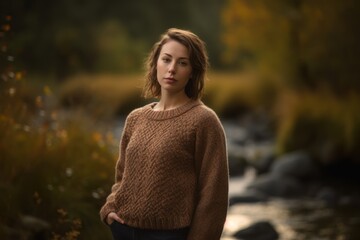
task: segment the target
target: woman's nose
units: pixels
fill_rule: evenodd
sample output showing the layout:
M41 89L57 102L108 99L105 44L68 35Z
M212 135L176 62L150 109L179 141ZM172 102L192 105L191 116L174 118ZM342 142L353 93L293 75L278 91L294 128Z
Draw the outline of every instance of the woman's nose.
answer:
M168 67L168 71L171 73L175 73L176 63L175 62L171 62Z

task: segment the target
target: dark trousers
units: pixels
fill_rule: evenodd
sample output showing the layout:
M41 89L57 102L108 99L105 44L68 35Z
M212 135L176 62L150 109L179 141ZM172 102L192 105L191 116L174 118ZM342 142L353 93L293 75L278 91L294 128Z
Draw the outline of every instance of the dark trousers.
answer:
M154 230L140 229L128 226L129 225L122 224L116 221L114 221L110 226L110 227L114 240L186 240L188 234L189 228L185 228L173 230Z

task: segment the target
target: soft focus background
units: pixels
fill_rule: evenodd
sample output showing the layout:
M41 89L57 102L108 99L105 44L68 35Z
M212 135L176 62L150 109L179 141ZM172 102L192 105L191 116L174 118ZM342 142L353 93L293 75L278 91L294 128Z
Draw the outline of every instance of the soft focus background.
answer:
M152 45L168 27L188 28L198 34L207 44L211 65L203 101L217 112L224 125L228 138L231 190L231 205L224 233L224 239L294 239L329 239L345 240L360 239L360 107L360 45L360 2L356 0L339 1L335 0L218 0L150 1L146 0L124 1L85 1L3 0L0 4L0 239L50 239L54 240L97 239L111 239L108 229L99 220L98 211L103 204L113 182L117 148L125 117L133 109L153 100L145 100L140 97L144 71L143 62Z

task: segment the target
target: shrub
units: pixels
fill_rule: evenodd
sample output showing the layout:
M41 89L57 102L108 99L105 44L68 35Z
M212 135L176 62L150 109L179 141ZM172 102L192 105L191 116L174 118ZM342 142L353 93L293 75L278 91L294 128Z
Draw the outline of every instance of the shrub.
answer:
M21 228L19 218L24 215L30 215L44 220L51 225L51 233L52 239L105 239L110 236L99 220L98 212L113 181L115 155L112 148L117 144L111 133L106 134L90 128L83 119L60 120L58 110L46 108L44 100L50 96L30 88L19 80L11 80L1 87L0 130L0 150L1 154L0 187L3 196L0 200L1 215L0 220L0 226L10 227L20 232ZM0 237L7 239L5 235Z

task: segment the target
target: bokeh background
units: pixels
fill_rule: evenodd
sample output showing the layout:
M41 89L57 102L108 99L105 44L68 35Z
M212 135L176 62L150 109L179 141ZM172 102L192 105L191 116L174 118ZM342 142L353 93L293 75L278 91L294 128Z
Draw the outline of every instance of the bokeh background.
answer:
M118 144L125 116L133 109L151 101L141 98L145 59L153 44L166 29L173 27L188 29L199 35L207 44L211 65L203 101L218 113L228 134L231 180L236 179L239 189L250 174L252 178L273 176L271 165L287 156L301 152L298 168L307 164L309 158L316 169L316 173L302 175L296 185L286 186L285 192L262 191L270 198L249 205L238 203L237 207L245 207L231 215L227 223L228 239L232 236L231 228L263 218L272 221L281 239L359 239L360 214L360 199L358 187L360 182L360 81L359 77L360 35L360 2L356 0L339 1L335 0L202 0L166 1L160 0L108 1L89 1L1 0L0 5L0 232L0 239L111 239L108 229L100 222L98 212L113 183L114 166L118 153ZM294 191L299 186L306 190Z

